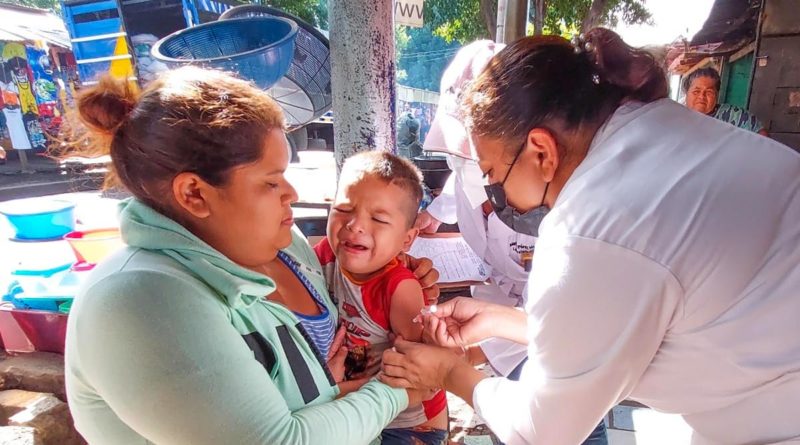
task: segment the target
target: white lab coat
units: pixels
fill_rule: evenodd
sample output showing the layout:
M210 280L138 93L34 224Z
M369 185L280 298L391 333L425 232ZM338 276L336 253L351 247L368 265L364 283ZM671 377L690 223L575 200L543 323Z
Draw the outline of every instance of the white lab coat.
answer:
M482 175L475 162L449 156L449 163L454 172L443 189L442 194L435 199L427 209L434 218L451 225L457 221L461 233L465 240L475 252L490 267L490 277L488 285L474 286L472 290L473 297L479 299L509 306L523 307L528 274L524 269L520 256L521 252L532 251L536 238L516 233L508 227L492 212L487 219L483 213L481 205L487 198L483 185ZM527 355L527 347L502 339L491 339L479 345L493 368L502 375L507 375L521 363Z
M527 304L529 357L518 383L498 378L482 380L472 395L476 410L505 444L579 444L611 407L628 397L665 412L681 414L695 431L694 444L754 444L800 442L800 154L776 142L689 110L666 98L646 105L630 104L619 109L595 137L587 156L569 179L541 227L529 283Z

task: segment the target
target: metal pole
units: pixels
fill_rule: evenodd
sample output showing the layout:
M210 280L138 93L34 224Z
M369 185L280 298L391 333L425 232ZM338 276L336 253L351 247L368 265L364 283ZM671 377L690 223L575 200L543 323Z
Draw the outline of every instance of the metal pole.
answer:
M329 7L333 110L334 151L338 170L347 157L357 152L376 149L394 151L396 143L395 126L395 48L394 41L393 0L332 0Z

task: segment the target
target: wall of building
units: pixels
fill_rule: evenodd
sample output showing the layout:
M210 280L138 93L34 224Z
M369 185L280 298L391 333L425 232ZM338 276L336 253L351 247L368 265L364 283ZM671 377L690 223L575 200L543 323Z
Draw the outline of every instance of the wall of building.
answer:
M800 10L797 0L766 0L764 9L753 78L749 99L750 110L761 119L771 137L800 151Z

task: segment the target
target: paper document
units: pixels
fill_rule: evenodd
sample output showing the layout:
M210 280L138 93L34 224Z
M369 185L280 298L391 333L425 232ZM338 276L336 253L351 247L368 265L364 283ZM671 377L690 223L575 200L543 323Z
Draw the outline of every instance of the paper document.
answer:
M456 237L418 237L410 249L409 254L418 258L423 257L431 259L440 276L439 283L450 283L466 281L485 281L489 276L489 267L478 257L460 235Z

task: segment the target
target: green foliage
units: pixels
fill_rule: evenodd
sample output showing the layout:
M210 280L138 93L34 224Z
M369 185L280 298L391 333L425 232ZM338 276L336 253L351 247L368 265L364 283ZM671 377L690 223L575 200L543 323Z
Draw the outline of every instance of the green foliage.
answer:
M448 43L456 41L462 44L477 40L491 37L481 13L479 0L426 0L424 6L424 19L427 27L431 29L435 35L440 37Z
M328 29L328 0L255 0L244 3L262 3L282 10L292 14L311 24L316 27L324 29Z
M400 66L401 55L406 52L410 42L410 38L407 32L407 27L399 25L395 26L395 51L397 64L396 65L396 79L398 83L405 85L407 77L407 72L402 68Z
M4 0L4 2L16 5L36 8L49 10L55 12L56 14L60 14L61 6L59 0Z
M635 24L652 23L651 14L645 5L645 0L545 0L546 4L546 13L544 19L544 34L550 34L571 35L581 28L581 23L587 15L593 2L598 1L604 4L599 23L605 26L614 27L618 25L620 21L627 24ZM535 9L531 8L532 15Z
M530 10L532 15L535 10L534 3L545 1L544 33L568 35L581 28L581 23L587 15L593 2L599 2L603 7L598 23L612 27L617 26L620 21L627 24L652 23L651 15L645 4L647 0L531 0ZM488 23L489 17L496 14L496 0L426 0L424 8L425 23L432 29L434 34L449 42L456 41L465 44L478 39L492 38L488 28L495 25L494 21ZM490 7L495 8L487 14L482 14L482 8Z
M652 16L650 12L647 8L644 0L616 0L616 4L613 8L606 12L606 23L612 27L616 26L621 18L623 23L628 24L653 24Z
M437 35L429 24L422 28L409 28L402 26L396 26L395 40L397 59L397 79L399 83L405 86L433 91L438 91L442 73L450 62L461 45L456 41L447 42L444 38Z
M397 56L397 79L400 84L416 88L438 91L441 74L452 59L458 47L479 39L491 38L488 30L493 24L486 24L487 17L496 12L482 13L482 8L496 8L496 0L426 0L424 6L425 27L417 29L397 26L395 31ZM603 7L598 21L607 26L615 26L621 21L628 24L651 23L651 16L645 5L645 0L531 0L531 13L535 11L534 2L545 1L546 10L543 25L544 34L557 34L568 38L577 33L594 2ZM528 33L533 35L533 25L529 24Z

